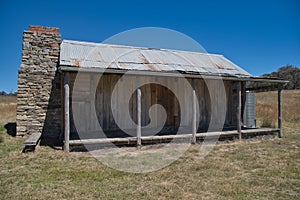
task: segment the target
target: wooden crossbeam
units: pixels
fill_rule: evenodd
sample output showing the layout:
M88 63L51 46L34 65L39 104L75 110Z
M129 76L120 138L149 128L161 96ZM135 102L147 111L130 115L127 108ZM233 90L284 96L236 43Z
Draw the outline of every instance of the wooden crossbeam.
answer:
M137 137L128 137L126 138L106 138L90 139L74 140L70 140L69 143L70 145L103 144L115 143L122 144L136 144L138 139ZM178 134L176 135L166 135L156 136L158 135L150 136L142 136L140 137L141 143L145 143L153 141L170 141L174 139L187 139L184 141L189 141L193 136L193 134ZM231 131L212 132L204 133L196 133L195 135L197 140L205 139L209 139L227 137L237 137L239 136L238 131L235 130ZM252 129L242 130L241 133L244 134L261 134L274 133L279 131L279 129L267 128L262 128L258 129Z

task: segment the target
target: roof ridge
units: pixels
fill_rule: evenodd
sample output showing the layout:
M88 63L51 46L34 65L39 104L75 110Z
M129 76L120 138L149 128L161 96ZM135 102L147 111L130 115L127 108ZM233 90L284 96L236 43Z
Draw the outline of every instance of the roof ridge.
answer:
M224 57L224 55L220 54L209 53L190 51L185 50L169 49L163 49L157 48L145 47L131 46L127 45L113 44L104 43L90 42L83 41L71 40L63 40L63 43L76 44L80 44L84 46L95 46L93 45L102 46L108 46L124 48L132 48L144 50L148 50L167 51L175 52L182 53L180 52L189 53L198 54L211 56L215 56Z

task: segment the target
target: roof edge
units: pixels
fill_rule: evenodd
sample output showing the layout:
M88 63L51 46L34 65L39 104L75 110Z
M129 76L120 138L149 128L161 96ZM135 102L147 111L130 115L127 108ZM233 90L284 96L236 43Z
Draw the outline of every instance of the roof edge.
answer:
M123 74L130 71L131 75L137 75L156 76L177 77L195 78L210 79L226 80L239 81L263 82L276 83L281 84L285 84L289 82L289 81L277 78L270 78L258 76L243 76L227 74L213 74L197 73L190 74L192 73L187 73L167 71L157 71L135 70L131 70L113 69L91 68L82 68L70 66L62 65L59 67L59 71L64 72L73 72L94 73L108 73Z

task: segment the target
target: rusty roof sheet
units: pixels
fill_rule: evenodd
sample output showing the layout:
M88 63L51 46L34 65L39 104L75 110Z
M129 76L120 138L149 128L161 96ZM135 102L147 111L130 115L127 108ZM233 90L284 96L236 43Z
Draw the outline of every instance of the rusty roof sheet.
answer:
M138 47L115 45L99 43L84 42L65 40L61 43L60 65L85 68L93 68L134 70L159 71L163 72L174 71L178 71L184 73L215 74L220 74L244 76L253 76L226 58L222 55L194 52L175 50L157 49Z

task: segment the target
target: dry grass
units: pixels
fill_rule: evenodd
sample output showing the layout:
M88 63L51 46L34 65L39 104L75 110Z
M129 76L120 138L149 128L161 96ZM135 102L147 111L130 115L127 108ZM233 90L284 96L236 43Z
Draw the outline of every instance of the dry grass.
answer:
M256 106L258 127L259 126L269 125L273 127L277 126L277 118L278 114L277 101L277 92L273 91L275 92L267 92L257 93L256 95L257 101ZM300 121L300 90L287 90L283 91L283 121L299 123Z
M0 125L4 125L10 122L15 122L16 120L16 96L0 96Z
M0 144L0 199L135 199L300 199L300 123L295 121L300 113L293 113L289 106L298 105L300 97L286 96L289 91L284 93L284 108L287 108L293 118L285 118L284 124L284 139L259 140L252 142L231 143L216 146L212 152L204 159L199 159L198 153L199 145L192 146L182 157L166 168L155 172L144 174L133 174L121 172L107 167L96 160L87 153L74 153L66 154L59 150L54 150L48 147L38 147L36 153L21 154L23 138L14 138L7 135L4 129L0 127L0 133L4 138L4 142ZM257 99L259 105L269 105L269 95L261 93ZM259 117L265 113L258 113ZM297 95L299 92L291 92ZM299 108L294 107L295 111Z
M203 160L198 157L199 145L193 146L178 160L171 165L156 172L145 174L133 174L116 171L105 166L85 153L74 153L66 154L61 151L54 150L47 147L39 147L35 153L21 154L23 138L12 138L5 136L5 142L0 145L0 157L2 162L0 168L0 191L2 199L81 199L85 198L90 199L279 199L298 199L300 192L300 139L299 135L300 125L292 129L287 129L285 138L247 143L235 143L227 145L219 145Z
M5 96L1 95L0 96L0 103L16 103L17 102L17 98L16 95Z

